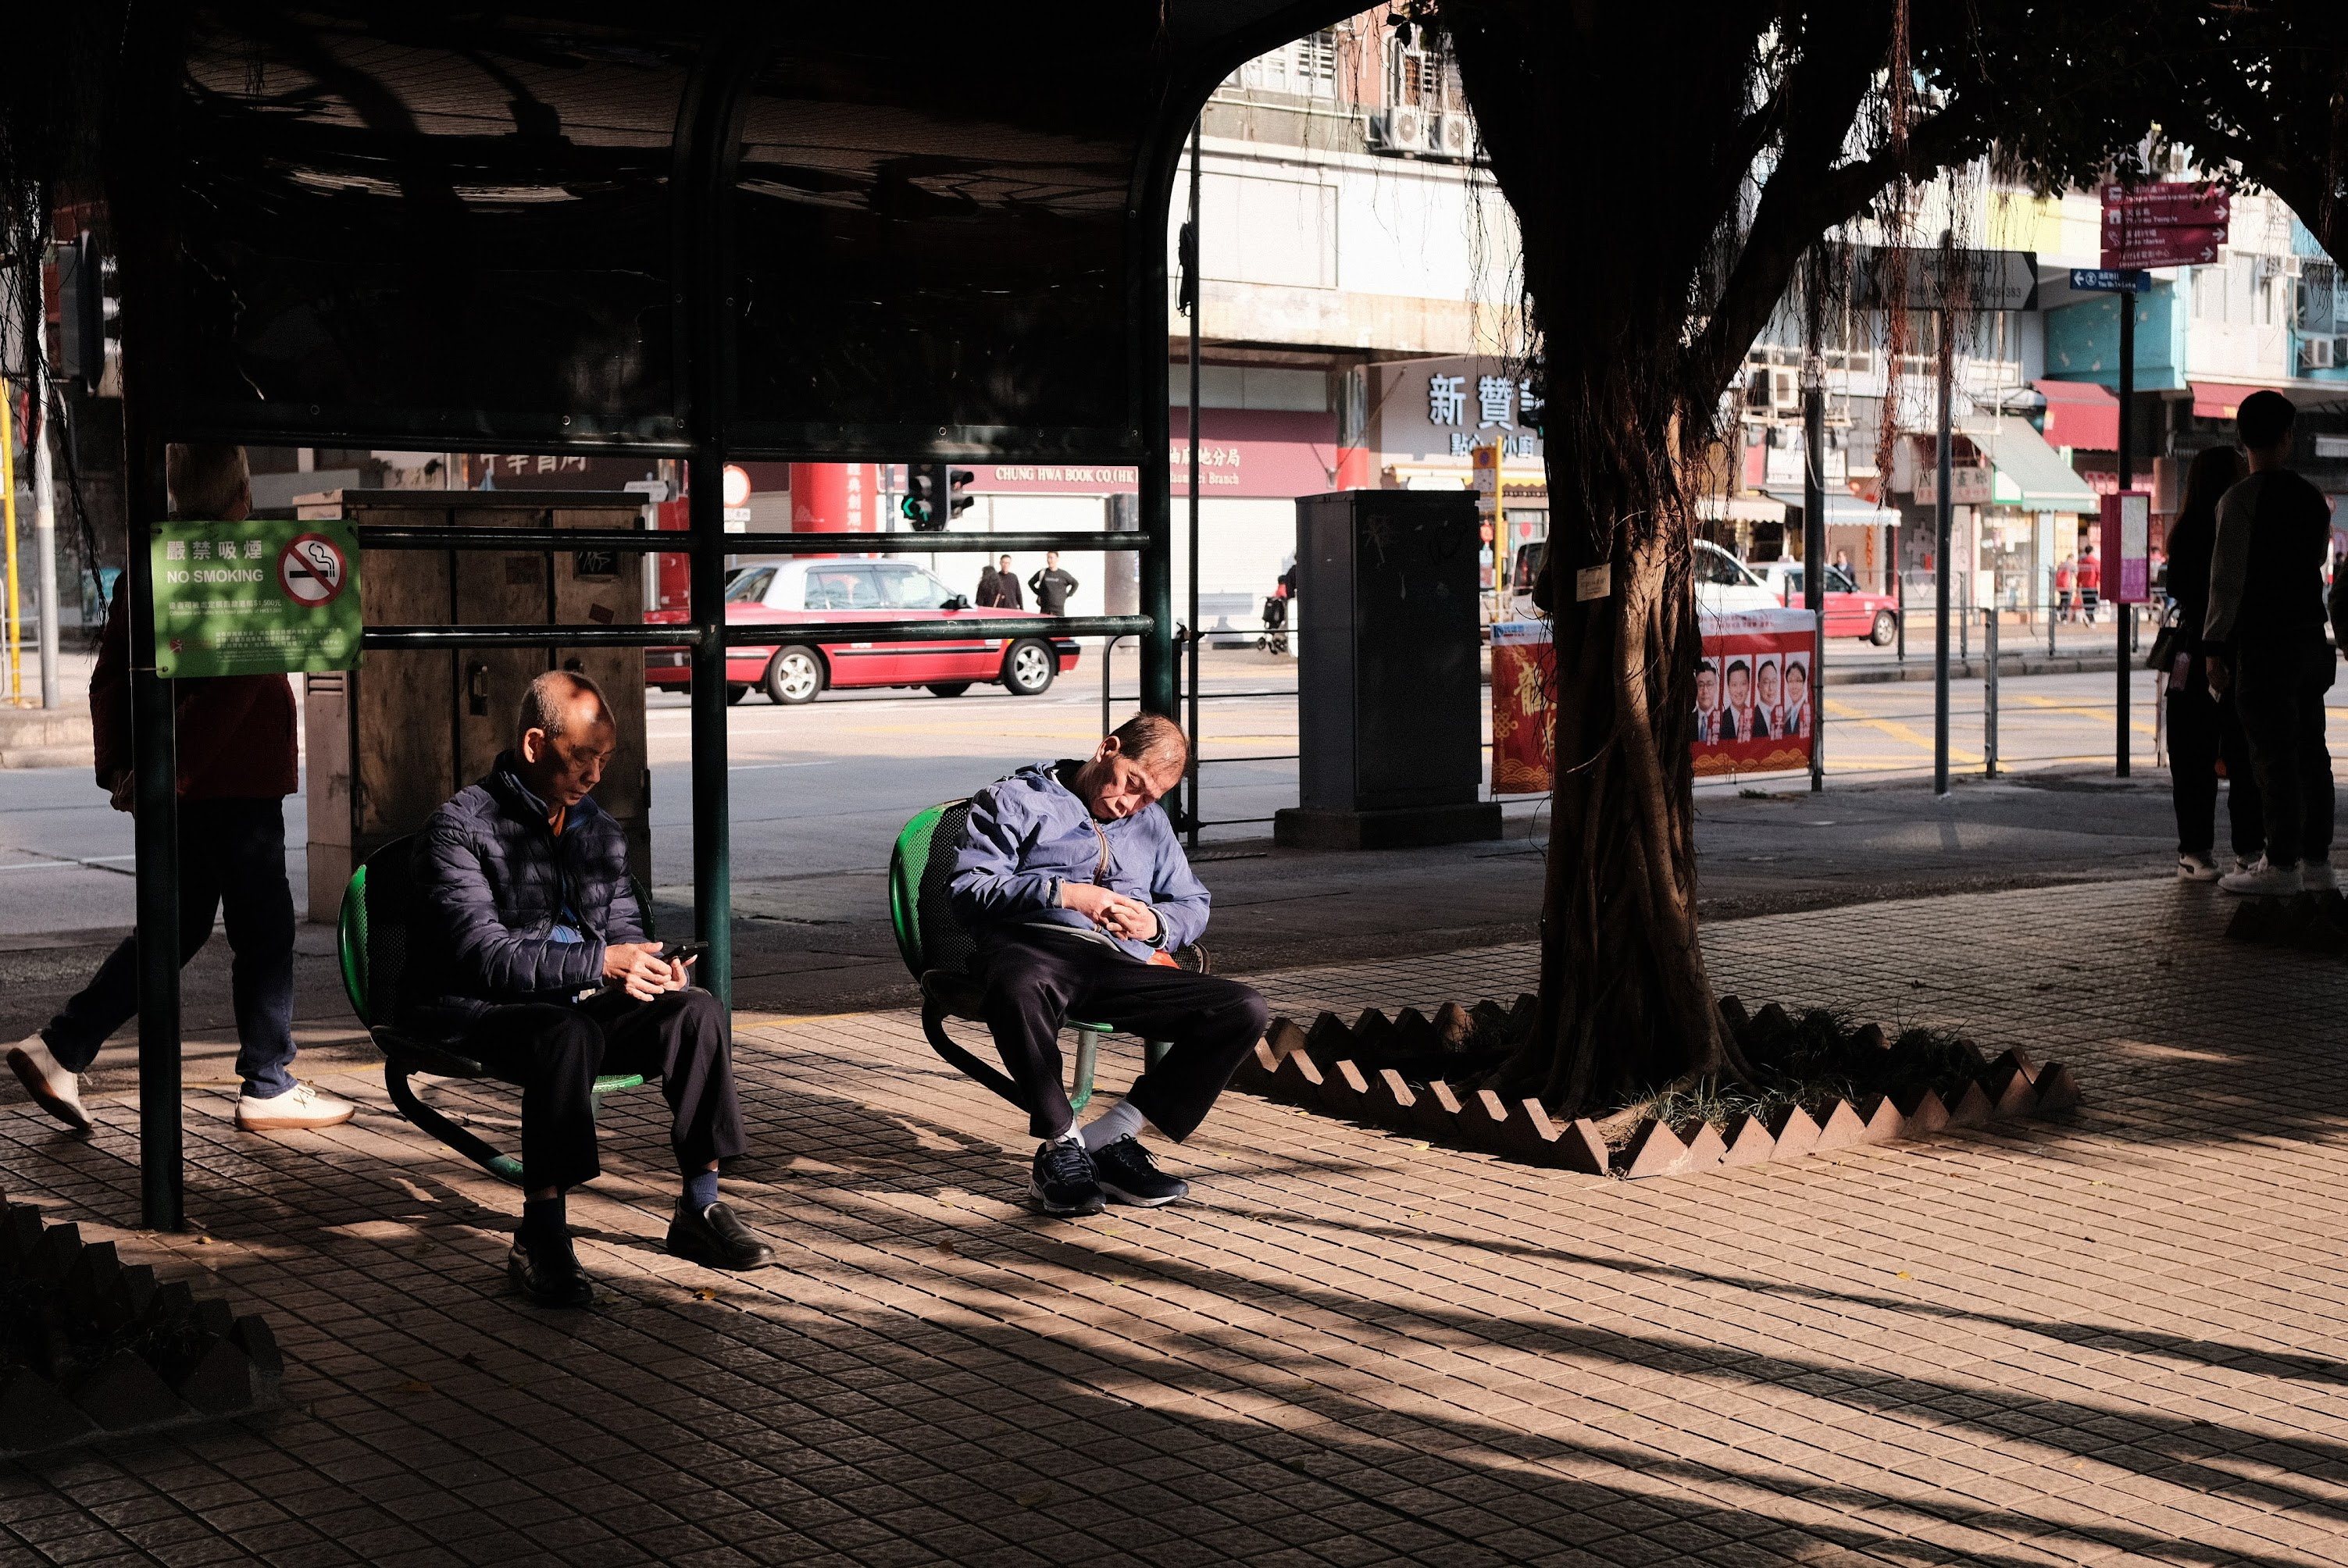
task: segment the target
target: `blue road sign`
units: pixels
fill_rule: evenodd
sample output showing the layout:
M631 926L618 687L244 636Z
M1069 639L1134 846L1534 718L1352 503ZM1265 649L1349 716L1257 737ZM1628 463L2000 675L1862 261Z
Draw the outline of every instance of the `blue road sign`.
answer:
M2147 292L2152 285L2148 272L2129 270L2096 269L2072 269L2070 275L2070 285L2074 290L2108 292Z

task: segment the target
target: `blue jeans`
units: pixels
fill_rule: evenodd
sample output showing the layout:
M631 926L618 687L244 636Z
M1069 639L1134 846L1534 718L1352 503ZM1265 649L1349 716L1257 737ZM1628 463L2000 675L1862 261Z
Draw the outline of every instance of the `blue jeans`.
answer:
M222 912L232 953L232 999L240 1042L237 1069L249 1096L269 1099L292 1090L294 910L286 874L282 799L182 799L178 804L180 960L183 964L206 944L217 912ZM120 943L90 981L40 1033L61 1065L77 1072L86 1070L106 1040L138 1012L139 937L135 932Z

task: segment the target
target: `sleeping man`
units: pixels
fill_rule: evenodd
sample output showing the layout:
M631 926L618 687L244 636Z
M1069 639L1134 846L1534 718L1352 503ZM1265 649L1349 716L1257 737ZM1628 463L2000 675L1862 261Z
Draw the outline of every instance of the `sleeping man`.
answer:
M1197 939L1207 925L1210 896L1193 875L1158 799L1185 774L1189 743L1171 719L1141 713L1103 740L1089 760L1036 764L976 793L950 888L955 916L976 938L985 1020L1042 1144L1034 1161L1030 1199L1044 1214L1094 1214L1108 1201L1157 1207L1187 1195L1188 1184L1159 1171L1138 1134L1148 1124L1179 1143L1197 1127L1267 1025L1266 1002L1248 986L1179 968L1171 955ZM1123 1100L1078 1127L1063 1081L1059 1033L1070 1016L1172 1044L1164 1059L1136 1080Z

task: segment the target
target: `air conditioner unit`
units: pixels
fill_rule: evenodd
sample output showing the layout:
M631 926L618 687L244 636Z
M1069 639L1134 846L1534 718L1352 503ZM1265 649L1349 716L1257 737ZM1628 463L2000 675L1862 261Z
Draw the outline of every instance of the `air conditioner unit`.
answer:
M2303 370L2331 369L2338 363L2335 354L2338 340L2327 337L2303 338L2299 344L2298 356L2299 367Z
M1373 150L1393 153L1423 152L1427 149L1428 117L1424 109L1403 105L1369 117L1369 141Z
M1797 415L1802 411L1803 402L1797 372L1783 368L1773 371L1772 407L1775 412L1786 415Z
M1437 152L1444 158L1464 161L1473 158L1475 147L1474 125L1471 118L1465 114L1450 113L1435 118L1430 150Z

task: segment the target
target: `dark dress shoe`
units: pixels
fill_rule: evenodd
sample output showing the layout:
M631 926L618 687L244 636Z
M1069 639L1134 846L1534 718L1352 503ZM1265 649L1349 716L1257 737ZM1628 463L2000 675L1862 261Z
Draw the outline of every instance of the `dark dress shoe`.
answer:
M696 1211L687 1199L681 1198L667 1235L666 1248L672 1255L722 1269L742 1271L771 1266L775 1261L774 1249L746 1226L727 1204L718 1201Z
M518 1231L506 1265L510 1279L519 1291L536 1305L550 1307L577 1308L592 1305L592 1283L578 1263L568 1231L543 1236Z

